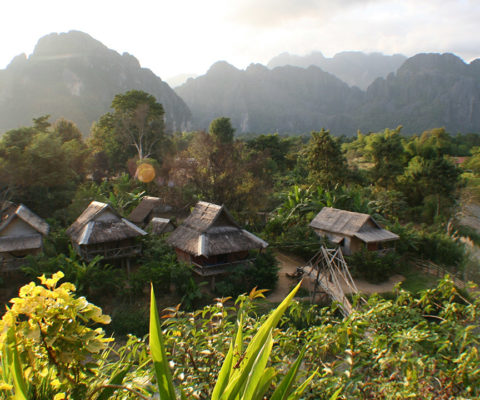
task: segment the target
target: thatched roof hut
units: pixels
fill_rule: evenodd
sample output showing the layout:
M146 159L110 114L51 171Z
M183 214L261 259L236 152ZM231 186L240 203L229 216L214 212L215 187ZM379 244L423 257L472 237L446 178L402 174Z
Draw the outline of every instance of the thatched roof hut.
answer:
M70 227L66 231L78 253L86 260L90 260L99 254L105 259L127 258L140 253L140 247L135 243L134 238L148 234L137 226L126 219L121 217L110 205L92 200L90 204Z
M157 197L148 196L144 196L136 208L132 211L128 217L130 221L140 226L146 226L150 222L152 218L157 217L163 212L168 211L168 206L164 205L163 201Z
M42 250L43 244L43 237L49 234L49 226L45 221L30 210L24 205L15 206L11 202L7 207L3 207L2 219L0 223L0 264L5 267L9 264L14 263L10 266L16 267L15 258L21 258L29 254L35 254Z
M326 237L332 242L341 246L345 254L351 254L360 250L365 247L370 250L378 250L382 248L384 243L394 241L399 239L398 235L382 228L370 215L337 209L329 207L324 207L315 217L310 224L318 235Z
M155 217L151 219L149 224L147 228L153 234L158 235L162 235L171 232L176 228L174 224L172 223L170 219L157 217Z
M249 250L266 248L268 243L240 227L234 220L225 207L206 202L200 201L196 205L189 217L171 234L166 241L176 249L179 259L189 262L200 267L222 264L230 264L246 258Z

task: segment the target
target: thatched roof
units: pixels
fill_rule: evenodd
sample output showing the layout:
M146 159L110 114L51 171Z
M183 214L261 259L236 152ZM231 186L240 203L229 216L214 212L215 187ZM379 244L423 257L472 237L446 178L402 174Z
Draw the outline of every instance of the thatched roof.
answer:
M160 198L156 197L148 196L144 196L136 208L132 211L128 217L128 219L134 223L139 224L145 221L149 214L156 208L161 206L162 202Z
M255 249L266 248L268 243L240 227L228 212L225 207L201 201L197 203L194 209L190 215L170 236L166 241L171 245L195 256L203 256L207 257L215 255L233 253Z
M71 240L79 245L86 245L124 240L142 235L146 235L147 233L126 219L121 217L110 205L101 202L93 201L67 230L66 233L70 236Z
M399 236L387 230L381 228L375 220L370 215L337 209L328 207L324 207L316 216L310 224L311 227L322 232L328 232L335 235L333 237L338 239L342 236L356 237L366 243L391 241L399 239Z
M18 218L27 224L36 231L43 235L47 235L49 231L49 225L40 217L34 213L24 205L20 204L17 208L10 207L8 210L8 214L5 214L6 218L0 223L0 233L3 231Z
M0 222L4 220L16 210L17 206L16 204L10 201L6 200L2 202L0 202Z
M163 218L155 217L153 218L152 218L148 226L149 230L150 229L153 234L160 235L165 233L172 232L175 228L174 224L169 219Z

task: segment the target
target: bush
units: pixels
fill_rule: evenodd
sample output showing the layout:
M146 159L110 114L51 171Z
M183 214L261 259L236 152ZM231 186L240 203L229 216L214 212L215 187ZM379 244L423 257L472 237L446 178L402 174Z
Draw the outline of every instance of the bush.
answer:
M385 281L397 271L397 265L399 258L395 252L390 252L382 256L375 252L363 249L362 251L358 252L351 256L347 257L347 263L351 268L352 274L356 277L361 277L372 283L379 283Z
M116 307L112 315L112 320L110 325L106 327L106 332L118 335L125 335L132 334L138 337L144 337L148 332L148 327L149 323L147 311L143 309L141 305L135 304L121 304Z
M244 266L237 266L235 270L228 274L228 276L217 282L215 289L216 293L221 296L237 296L240 294L248 292L255 287L262 289L267 289L271 290L275 289L278 279L278 262L271 251L267 251L258 254L253 264L248 264Z

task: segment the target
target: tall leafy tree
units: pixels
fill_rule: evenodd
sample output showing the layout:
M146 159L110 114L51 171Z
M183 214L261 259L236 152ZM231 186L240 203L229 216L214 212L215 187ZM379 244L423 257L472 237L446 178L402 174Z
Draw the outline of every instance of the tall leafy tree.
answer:
M180 153L173 164L170 175L177 186L184 188L183 193L191 193L197 198L220 204L227 204L230 209L235 210L261 209L271 186L264 181L266 168L264 159L250 155L246 150L243 142L222 143L215 136L204 132L196 132L187 149Z
M104 114L92 128L90 143L95 153L104 152L109 160L111 169L125 168L126 161L133 157L142 160L146 158L161 159L166 141L164 117L164 110L162 105L156 101L155 97L143 91L133 90L116 95L112 102L113 113Z
M368 135L366 148L367 154L374 163L374 167L371 171L373 181L380 186L390 189L393 187L397 179L403 172L405 161L405 152L400 134L401 126L394 130L387 129L382 133Z
M14 201L23 202L28 204L41 214L47 215L55 209L65 207L70 201L76 186L82 179L85 173L85 161L88 157L88 151L80 136L70 133L79 131L72 122L62 122L58 125L47 125L47 120L42 118L42 124L37 123L40 118L35 120L33 127L25 127L5 132L0 141L0 185L10 187ZM68 135L65 130L60 129L60 125L69 125Z
M224 117L220 117L213 120L210 124L209 129L209 133L214 137L216 141L224 144L233 143L235 129L232 126L230 118Z
M339 144L330 134L328 130L323 129L319 132L311 131L311 137L306 149L306 158L309 171L309 179L314 183L325 187L330 188L339 183L343 183L347 174L347 165Z

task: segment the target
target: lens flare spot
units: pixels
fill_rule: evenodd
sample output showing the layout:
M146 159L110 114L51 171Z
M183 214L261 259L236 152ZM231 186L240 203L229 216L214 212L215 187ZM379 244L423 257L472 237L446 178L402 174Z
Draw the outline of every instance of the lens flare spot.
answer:
M152 181L155 177L155 171L154 167L150 164L149 164L143 163L145 164L140 164L137 168L136 175L137 179L141 181L141 182L148 183Z

